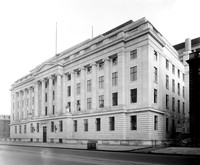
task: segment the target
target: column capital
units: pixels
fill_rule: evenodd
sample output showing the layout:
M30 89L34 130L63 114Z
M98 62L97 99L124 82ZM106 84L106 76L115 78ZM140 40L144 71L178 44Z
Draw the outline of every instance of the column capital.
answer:
M95 62L89 65L91 66L91 67L99 65Z
M108 61L110 61L110 58L108 57L102 59L103 62Z
M59 76L63 76L63 73L57 73L54 75Z
M48 79L54 79L54 77L55 76L51 75L46 78Z
M80 72L82 70L86 70L86 67L82 66L84 67L79 68Z
M35 82L34 80L34 85L37 85L41 83L39 82L41 81L37 80Z

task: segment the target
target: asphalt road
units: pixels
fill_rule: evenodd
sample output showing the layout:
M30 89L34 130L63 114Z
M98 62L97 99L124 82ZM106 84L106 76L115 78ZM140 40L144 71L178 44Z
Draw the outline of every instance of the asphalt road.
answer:
M136 165L153 165L160 164L183 165L200 165L200 157L183 156L167 155L145 154L134 153L122 152L112 152L94 151L82 150L62 149L48 148L32 147L12 146L0 145L0 165L87 165L91 164L96 165L131 165L129 164Z

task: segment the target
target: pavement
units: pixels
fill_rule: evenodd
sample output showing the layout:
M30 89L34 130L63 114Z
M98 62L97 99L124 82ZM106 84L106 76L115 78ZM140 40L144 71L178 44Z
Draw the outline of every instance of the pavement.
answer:
M162 154L167 155L167 154L171 155L194 156L200 156L200 148L194 147L168 147L158 146L154 147L148 146L126 146L120 145L122 146L116 145L109 145L97 144L96 146L96 150L102 151L106 151L123 152L144 153L153 154ZM44 147L51 148L70 149L79 149L86 150L87 148L87 144L81 144L83 143L77 144L73 144L49 143L23 142L18 142L4 141L0 141L0 145L8 145L34 147Z

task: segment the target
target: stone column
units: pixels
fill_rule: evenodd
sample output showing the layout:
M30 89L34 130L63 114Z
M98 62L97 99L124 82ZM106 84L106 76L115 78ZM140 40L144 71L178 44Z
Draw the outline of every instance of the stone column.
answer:
M108 58L104 59L104 76L105 74L104 79L104 104L105 102L104 106L108 108L110 105L110 60L111 59Z
M51 76L48 77L49 83L49 88L48 93L49 91L48 96L48 106L49 114L52 115L53 113L53 77Z
M22 117L26 118L27 116L27 89L25 89L24 92L24 112L23 110L24 114L23 112L24 116Z
M15 96L14 100L15 98L14 105L14 121L18 120L18 111L17 100L18 102L17 97L18 95L16 91L15 94L14 98Z
M38 98L39 100L38 95L38 87L39 89L38 85L39 86L38 82L35 82L35 86L34 95L34 116L37 117L38 117L38 105L39 101Z
M22 118L22 91L20 91L19 94L19 120L23 119Z
M75 80L75 72L71 72L71 112L73 113L74 112L76 108L75 97L74 98L75 90L75 84L74 86Z
M62 92L63 103L62 107L63 113L66 113L66 108L67 104L66 97L66 74L63 74L63 79L62 88L63 94Z
M85 72L86 68L82 67L81 70L81 111L84 110L86 110L86 105L85 107L86 103L84 102L86 102L86 98L85 95L86 97L85 86Z
M62 90L61 92L62 88L61 84L62 86L61 79L62 74L58 73L57 76L57 88L56 103L57 107L56 110L56 114L58 114L62 113Z
M42 81L42 87L41 91L42 89L41 98L41 115L44 116L45 116L45 84L46 80L44 79L42 79L41 83Z
M92 64L92 109L95 110L96 110L98 106L96 105L98 104L97 101L97 63L93 63L95 64Z
M28 112L28 116L29 118L32 111L32 87L29 87L29 107Z

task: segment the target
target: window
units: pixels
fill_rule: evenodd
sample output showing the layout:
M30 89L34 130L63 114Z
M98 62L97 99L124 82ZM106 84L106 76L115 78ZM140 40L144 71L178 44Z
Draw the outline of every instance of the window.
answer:
M54 132L54 123L55 122L51 121L51 132Z
M87 67L87 74L91 74L92 69L91 65L90 67Z
M180 78L180 70L178 68L178 78Z
M99 108L103 108L104 106L104 95L100 95L99 98Z
M15 133L17 133L17 126L15 126Z
M19 127L19 132L21 135L21 124Z
M169 89L169 77L170 76L166 75L166 89Z
M30 125L30 130L32 134L34 132L34 128L32 122Z
M55 112L55 106L53 104L53 112L52 112L54 116Z
M116 92L117 93L112 93L112 102L113 104L111 105L116 106L118 105L118 93Z
M45 116L47 116L48 110L46 106L45 109Z
M170 119L166 118L166 130L167 134L169 131L169 120Z
M52 83L53 83L54 86L55 84L55 80L54 78Z
M63 132L63 121L59 121L59 131L62 132Z
M101 119L100 118L96 118L96 131L100 131L101 129Z
M182 95L184 99L185 97L185 87L183 86L182 91Z
M71 96L71 86L68 86L67 88L67 92L68 96Z
M175 67L176 66L172 65L172 73L175 74Z
M118 59L117 55L116 57L113 57L112 60L112 65L117 65Z
M182 75L183 81L185 81L185 74Z
M169 69L169 62L166 58L166 69L170 70Z
M178 83L178 95L180 95L180 83Z
M157 103L157 89L154 89L154 103Z
M180 100L178 100L178 113L180 113Z
M53 91L53 100L55 100L55 91Z
M88 129L88 119L84 119L84 131L86 131L87 133Z
M104 62L100 62L99 65L99 70L103 70L104 68Z
M158 116L155 115L154 118L154 130L158 130Z
M156 67L154 67L154 82L157 83L158 79L158 72Z
M80 100L77 100L77 111L80 111L81 110L80 105Z
M158 57L158 53L154 50L154 60L156 60L157 62Z
M71 79L71 74L68 74L67 76L67 80L70 81Z
M104 76L100 76L102 77L99 77L99 89L103 89L104 87Z
M136 81L137 79L137 66L133 67L131 67L130 70L130 81Z
M182 104L183 108L182 106L183 110L183 114L185 114L185 103L183 102Z
M80 76L80 70L78 70L76 74L77 74L77 78L81 77Z
M118 74L119 73L116 72L112 73L112 86L116 86L117 84L118 78Z
M169 109L169 95L166 94L166 108Z
M45 93L45 102L47 102L47 93Z
M114 131L115 129L115 118L113 117L109 117L109 125L110 131Z
M80 95L81 91L81 84L79 83L77 83L77 95Z
M36 128L37 132L39 132L39 123L37 123L37 127Z
M77 120L74 120L74 132L77 132Z
M175 99L176 98L172 97L172 110L175 111Z
M26 133L26 125L24 125L24 133Z
M133 130L137 130L137 116L135 114L134 116L130 116L130 129Z
M130 59L134 59L137 58L137 49L135 50L130 51Z
M45 80L45 88L47 88L48 84Z
M131 98L130 102L132 103L136 103L137 101L137 88L133 89L131 89L130 92L130 98Z
M172 92L176 93L175 92L175 81L176 80L172 79Z
M92 98L87 98L87 108L89 111L92 107Z
M92 88L92 80L87 80L87 92L91 92Z
M71 111L71 102L69 102L67 103L67 107L69 111L70 113Z

